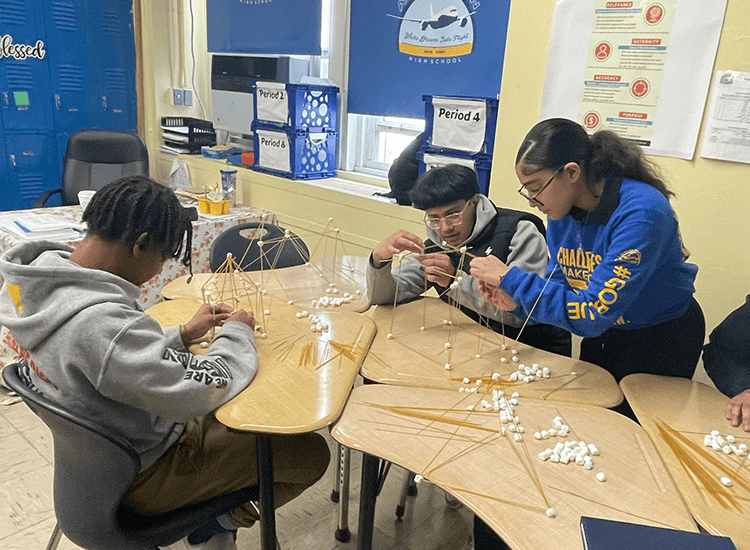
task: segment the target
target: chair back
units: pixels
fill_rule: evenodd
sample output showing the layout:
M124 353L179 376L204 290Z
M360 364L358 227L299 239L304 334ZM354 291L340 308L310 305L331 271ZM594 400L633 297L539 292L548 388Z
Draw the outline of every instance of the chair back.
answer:
M231 227L215 238L211 246L209 257L210 268L215 273L225 261L228 253L232 253L234 259L244 271L257 271L302 265L308 261L310 255L309 250L303 239L294 233L271 223L260 222L250 222ZM259 245L259 241L263 242L262 251Z
M148 152L145 144L141 137L133 133L108 130L87 130L79 130L69 137L63 162L63 177L61 199L63 205L73 205L78 204L77 192L88 189L99 190L107 184L119 178L134 175L148 176L149 172Z
M6 385L20 396L29 407L51 430L54 443L54 507L59 527L69 540L88 550L142 550L172 543L180 539L202 524L248 501L257 499L257 487L248 487L163 514L144 516L120 506L122 498L140 470L140 457L126 440L91 419L84 418L53 402L29 387L20 372L18 363L3 367L2 378Z
M140 469L140 458L126 441L102 428L91 420L79 417L67 409L52 402L28 386L21 377L18 364L5 366L2 372L3 380L51 430L54 442L54 507L60 529L73 542L86 549L125 549L144 548L125 536L118 524L118 512L120 501Z

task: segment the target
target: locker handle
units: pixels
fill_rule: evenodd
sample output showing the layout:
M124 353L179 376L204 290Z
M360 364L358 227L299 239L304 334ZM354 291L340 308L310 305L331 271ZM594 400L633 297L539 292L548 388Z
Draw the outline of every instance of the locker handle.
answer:
M29 151L24 151L22 154L27 157L31 157L35 156L35 155L33 150L27 150Z
M10 159L14 167L16 167L17 166L16 159L14 154L11 154L10 157Z
M10 106L9 96L7 92L3 92L3 94L6 106Z
M102 96L102 105L104 110L106 111L107 109L107 100L106 96Z
M59 94L55 94L55 99L56 107L58 110L61 109L61 98Z

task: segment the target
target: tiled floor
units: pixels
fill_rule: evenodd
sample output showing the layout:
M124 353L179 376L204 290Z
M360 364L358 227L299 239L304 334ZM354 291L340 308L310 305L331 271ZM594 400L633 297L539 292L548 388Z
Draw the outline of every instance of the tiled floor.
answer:
M0 529L0 550L43 550L55 523L52 505L52 459L51 436L45 425L22 403L0 405ZM396 520L395 511L404 471L395 465L391 470L377 503L373 549L378 550L462 550L471 531L472 515L466 508L455 510L446 506L442 490L425 483L419 485L419 496L408 499L403 520ZM324 477L306 493L277 511L277 531L282 549L355 550L357 542L357 521L361 454L354 452L352 456L351 495L348 519L352 537L348 543L339 543L335 538L339 509L330 499L333 482L333 461ZM240 530L238 538L238 550L259 550L259 529L255 528ZM63 537L59 550L74 550L80 548ZM4 388L0 388L0 402L6 403L9 395ZM335 444L326 431L322 432L328 439L334 456Z

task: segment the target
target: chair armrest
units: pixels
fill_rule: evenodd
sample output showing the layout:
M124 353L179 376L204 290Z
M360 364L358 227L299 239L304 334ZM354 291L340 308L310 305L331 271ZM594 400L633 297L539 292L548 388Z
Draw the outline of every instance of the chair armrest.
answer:
M59 189L54 189L45 191L38 197L32 206L32 208L40 208L44 207L51 196L55 194L62 194L62 188L57 188Z

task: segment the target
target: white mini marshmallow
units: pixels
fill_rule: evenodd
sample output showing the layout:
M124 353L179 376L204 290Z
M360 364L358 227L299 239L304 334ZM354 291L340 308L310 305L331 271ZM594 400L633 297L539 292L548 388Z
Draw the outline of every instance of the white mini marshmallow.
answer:
M733 481L730 478L726 477L721 477L721 483L727 487L731 487L733 485Z
M605 476L604 472L598 472L595 477L598 481L603 482L606 480L606 474Z
M546 515L551 518L552 518L556 516L556 512L554 508L552 507L551 507L546 510Z

